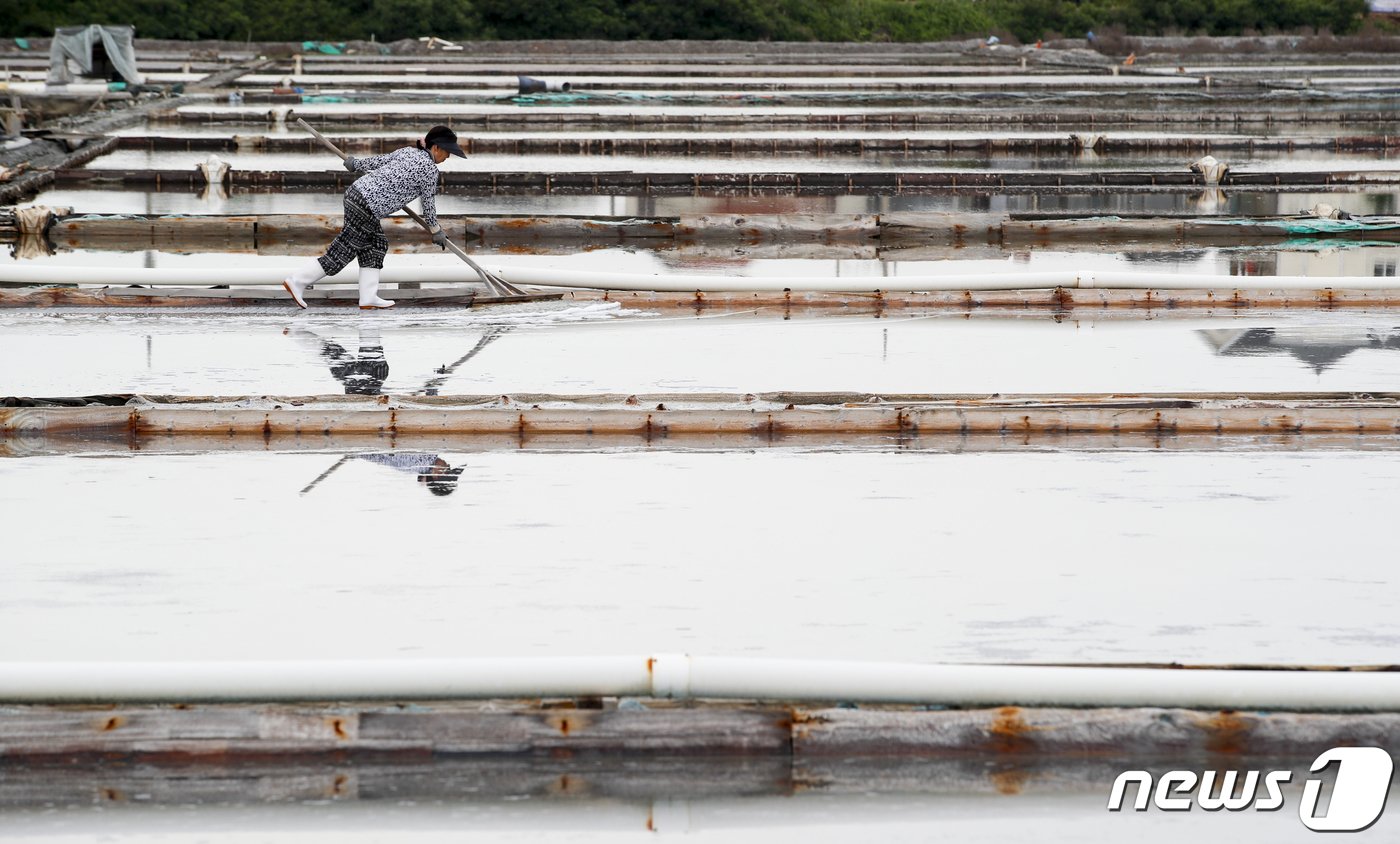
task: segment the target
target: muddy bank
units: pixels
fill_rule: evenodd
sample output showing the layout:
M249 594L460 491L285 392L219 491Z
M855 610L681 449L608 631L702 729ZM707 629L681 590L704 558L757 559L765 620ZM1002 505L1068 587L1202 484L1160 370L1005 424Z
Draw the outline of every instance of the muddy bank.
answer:
M118 139L111 137L98 137L79 142L75 150L69 152L67 144L41 141L29 144L14 151L19 159L11 166L28 165L20 176L0 185L0 205L14 203L53 184L55 180L55 172L68 168L81 167L93 159L116 148ZM27 149L37 154L32 160L23 154Z

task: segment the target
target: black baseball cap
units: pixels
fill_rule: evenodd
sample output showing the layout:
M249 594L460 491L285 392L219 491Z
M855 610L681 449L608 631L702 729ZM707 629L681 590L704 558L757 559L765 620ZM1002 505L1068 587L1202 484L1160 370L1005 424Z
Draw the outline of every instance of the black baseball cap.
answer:
M424 140L427 147L438 146L453 155L465 158L465 153L459 145L456 133L448 127L439 125L432 128L428 131Z

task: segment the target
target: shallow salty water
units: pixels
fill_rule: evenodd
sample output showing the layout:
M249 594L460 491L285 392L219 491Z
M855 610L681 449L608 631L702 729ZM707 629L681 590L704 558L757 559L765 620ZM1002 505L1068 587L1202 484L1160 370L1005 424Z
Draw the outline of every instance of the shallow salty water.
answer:
M112 311L0 317L0 359L27 363L6 373L5 394L51 396L121 393L208 395L323 395L363 388L343 381L339 358L375 348L388 367L376 390L391 394L496 394L509 393L843 391L878 393L975 393L1393 391L1400 380L1400 320L1387 314L1341 315L1327 320L1283 317L1111 321L940 317L853 317L786 320L777 308L729 315L649 315L603 303L568 305L560 303L466 312L375 314L333 309L230 311L183 315ZM438 372L489 336L491 344L446 376Z
M335 454L227 453L183 456L37 457L0 461L0 505L10 525L0 581L0 660L384 658L685 652L726 655L927 661L1160 661L1278 663L1384 663L1400 643L1400 605L1388 546L1391 494L1400 480L1400 453L1253 453L955 454L758 450L750 452L437 453L464 472L454 495L433 496L408 472L353 458L304 496L298 492L338 460ZM82 530L55 535L48 513L59 507L83 515Z
M789 319L777 308L728 313L622 309L610 303L565 301L456 310L423 310L365 314L352 309L276 307L196 312L139 309L0 312L0 359L26 362L5 373L5 394L51 396L119 392L239 395L339 393L326 344L349 349L382 347L389 369L383 392L411 394L432 385L443 394L534 392L810 391L929 392L1392 391L1400 376L1400 319L1384 312L1249 314L1120 319L886 314ZM886 289L898 289L900 277L949 273L1017 273L1073 269L1166 271L1218 277L1226 285L1236 271L1331 277L1395 273L1395 247L1377 246L1300 251L1196 250L1127 255L1033 251L1001 259L945 261L735 259L696 264L664 253L600 250L568 256L476 255L485 266L555 267L629 273L699 272L780 279L800 275L887 279ZM214 266L289 268L305 260L296 256L88 252L61 253L34 261L55 267L114 266L184 269L196 284L203 268ZM435 370L460 358L487 334L500 336L468 363L444 379ZM450 255L392 255L393 266L451 265Z

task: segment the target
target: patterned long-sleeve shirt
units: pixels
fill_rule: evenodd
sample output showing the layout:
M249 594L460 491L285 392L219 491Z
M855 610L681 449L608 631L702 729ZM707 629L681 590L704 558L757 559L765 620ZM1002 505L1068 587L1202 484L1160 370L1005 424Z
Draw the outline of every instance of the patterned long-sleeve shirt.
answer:
M438 461L438 455L418 452L393 452L391 453L372 453L355 455L360 459L395 469L401 471L416 474L427 474Z
M430 227L437 227L435 196L439 172L430 152L414 147L405 147L384 155L353 159L354 172L366 173L354 182L354 186L364 199L369 210L379 218L388 217L415 198L421 199L424 219Z

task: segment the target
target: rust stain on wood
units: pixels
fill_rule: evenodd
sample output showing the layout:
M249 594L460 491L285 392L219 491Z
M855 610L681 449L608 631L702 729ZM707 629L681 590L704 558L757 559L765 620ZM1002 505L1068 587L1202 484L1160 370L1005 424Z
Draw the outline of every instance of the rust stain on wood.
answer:
M326 796L332 798L339 798L347 795L348 791L347 787L351 779L345 774L337 774L333 779L327 792Z
M1255 719L1243 716L1232 710L1223 710L1196 723L1206 734L1206 749L1212 753L1235 755L1242 755L1249 750L1249 741L1255 726Z
M1035 728L1026 722L1019 707L1009 706L998 709L992 721L987 727L989 749L999 753L1024 753L1034 749L1035 744L1031 736Z
M587 781L584 777L564 773L559 775L555 780L546 786L545 791L553 796L572 797L587 795L591 790Z
M1010 796L1018 795L1023 791L1025 786L1032 778L1032 773L1019 769L1010 769L1012 770L996 771L989 774L989 779L996 790L999 794Z

